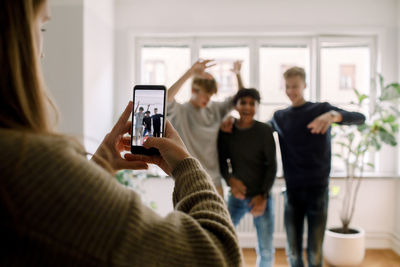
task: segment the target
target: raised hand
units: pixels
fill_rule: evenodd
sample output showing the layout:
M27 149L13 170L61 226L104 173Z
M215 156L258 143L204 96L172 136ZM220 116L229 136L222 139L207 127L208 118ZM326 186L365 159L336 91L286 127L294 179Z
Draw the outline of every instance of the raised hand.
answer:
M223 132L228 133L232 133L234 122L234 117L230 116L228 116L222 123L220 129Z
M311 133L314 134L325 134L328 130L332 123L341 121L342 117L340 113L336 111L331 111L323 114L315 118L312 122L307 125L307 128L310 129Z
M207 69L216 65L213 60L197 60L192 66L189 71L194 76L202 77L203 78L210 79L210 74L206 72L206 68Z
M233 67L231 70L233 73L237 75L241 73L242 62L243 62L242 60L238 60L234 62Z

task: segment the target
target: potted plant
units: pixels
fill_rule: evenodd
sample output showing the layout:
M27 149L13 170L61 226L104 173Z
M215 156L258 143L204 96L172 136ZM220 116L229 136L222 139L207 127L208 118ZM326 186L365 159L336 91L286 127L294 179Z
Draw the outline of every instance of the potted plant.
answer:
M355 210L358 193L365 170L369 167L373 169L374 165L367 156L372 150L379 151L384 143L393 147L397 145L396 136L399 130L398 119L400 115L398 108L398 100L400 97L400 87L399 83L392 83L385 85L383 77L379 76L380 95L376 99L374 104L370 102L369 96L361 93L355 89L354 90L358 100L356 104L360 110L369 110L366 121L363 125L355 126L334 126L333 137L335 141L342 149L341 154L335 154L334 156L341 158L345 164L346 168L345 186L342 207L340 215L340 219L342 224L340 227L334 227L326 230L324 244L324 258L332 265L338 266L357 265L361 263L365 254L364 236L365 234L363 229L358 227L350 226Z

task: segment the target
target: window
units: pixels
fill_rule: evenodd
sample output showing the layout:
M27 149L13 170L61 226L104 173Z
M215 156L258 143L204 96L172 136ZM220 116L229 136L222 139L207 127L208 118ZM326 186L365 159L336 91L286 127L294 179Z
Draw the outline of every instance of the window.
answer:
M242 61L242 78L245 85L249 84L249 48L245 46L226 46L228 45L221 46L203 45L200 50L200 58L205 59L213 59L217 64L213 67L208 70L215 78L218 84L218 93L212 99L218 101L223 101L227 97L232 96L236 92L238 88L237 79L235 75L231 70L235 61L239 60Z
M341 46L338 44L322 43L321 52L321 101L327 101L334 104L340 105L344 105L348 104L352 101L356 101L355 95L353 89L369 94L371 77L370 68L370 47L365 47L349 46L345 45Z
M141 60L137 67L141 82L147 84L153 83L164 84L169 87L199 58L216 60L217 65L208 70L217 80L219 90L212 100L221 101L237 92L237 80L231 69L235 60L243 60L242 71L242 78L245 86L259 89L262 98L258 113L256 118L263 122L268 121L276 110L286 108L290 103L286 95L283 74L289 67L298 66L305 69L307 86L305 94L306 99L310 101L327 101L336 106L349 110L354 110L355 106L349 103L356 100L353 89L357 88L361 92L369 94L371 89L370 82L376 71L376 64L375 37L369 36L328 37L315 35L316 36L244 37L246 36L228 37L159 38L138 38L137 54ZM191 91L189 82L187 82L177 96L177 101L184 102L189 100ZM332 165L334 171L344 171L344 165L337 158L333 157ZM333 146L332 154L340 153L339 147Z
M305 46L280 46L276 45L272 46L263 45L259 50L259 62L260 91L262 99L262 102L260 107L259 120L266 121L272 118L274 111L282 108L288 106L290 102L287 97L285 91L285 82L283 76L284 72L290 68L296 66L304 68L307 75L308 80L310 76L310 56L309 47ZM307 88L305 94L306 98L309 99L309 88Z
M167 88L173 84L191 65L190 55L191 51L188 46L156 45L153 46L149 45L145 45L141 48L140 59L141 57L140 74L141 72L140 79L142 84L148 84L165 85ZM178 102L183 102L190 97L190 92L187 83L184 89L180 91L176 98Z

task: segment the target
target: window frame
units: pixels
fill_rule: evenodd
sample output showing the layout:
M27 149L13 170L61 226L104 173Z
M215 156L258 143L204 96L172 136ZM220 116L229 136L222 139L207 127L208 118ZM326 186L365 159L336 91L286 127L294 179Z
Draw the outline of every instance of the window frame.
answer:
M370 51L370 78L371 82L375 78L380 69L380 65L378 46L378 41L381 33L352 34L285 34L261 35L233 35L219 36L205 35L181 36L178 34L174 36L135 36L135 76L137 81L142 82L141 55L141 48L144 46L163 46L188 47L190 50L191 65L199 58L200 50L203 46L210 45L217 46L247 46L249 49L249 86L257 88L260 88L260 57L260 48L267 46L287 47L305 46L309 48L309 91L309 100L317 102L321 100L321 50L326 42L334 44L341 47L352 46L367 46ZM372 109L374 105L378 88L371 83L369 95L371 99L369 109ZM374 162L378 163L378 153L371 151L371 158ZM273 102L263 102L262 105L281 105L287 103ZM379 173L379 163L374 171ZM255 118L260 118L258 113Z

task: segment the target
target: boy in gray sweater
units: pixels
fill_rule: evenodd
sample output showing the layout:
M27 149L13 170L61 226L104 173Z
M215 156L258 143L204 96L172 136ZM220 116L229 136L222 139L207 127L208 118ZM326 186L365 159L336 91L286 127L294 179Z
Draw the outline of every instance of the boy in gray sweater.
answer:
M221 178L218 161L217 143L217 139L220 126L224 118L233 108L232 97L228 97L225 101L221 102L210 101L210 99L217 91L217 84L213 76L205 71L208 67L214 66L210 60L199 60L173 85L168 89L167 108L167 117L177 130L189 151L194 157L198 159L211 177L219 194L223 197L223 191L221 183ZM192 92L190 100L183 104L176 102L175 97L185 82L193 76L192 87ZM233 71L240 74L240 62L235 62Z

